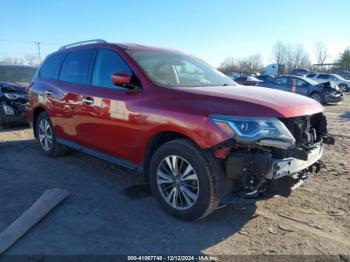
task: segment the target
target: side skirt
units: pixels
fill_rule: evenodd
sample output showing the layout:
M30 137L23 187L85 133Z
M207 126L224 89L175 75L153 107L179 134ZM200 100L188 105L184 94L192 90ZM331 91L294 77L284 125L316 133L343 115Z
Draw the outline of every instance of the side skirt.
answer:
M63 139L57 138L57 142L70 148L74 150L88 154L104 160L112 163L118 165L125 167L129 169L134 170L140 173L143 173L143 169L140 165L136 165L126 160L121 159L101 152L90 148L84 147L79 144Z

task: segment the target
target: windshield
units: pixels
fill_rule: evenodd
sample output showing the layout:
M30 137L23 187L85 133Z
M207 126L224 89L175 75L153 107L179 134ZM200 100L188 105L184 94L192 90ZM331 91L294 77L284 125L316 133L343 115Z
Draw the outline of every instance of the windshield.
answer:
M337 74L335 74L331 75L335 78L337 78L343 81L346 80L346 79L341 76Z
M187 87L210 86L220 86L227 85L231 86L236 85L234 81L209 65L200 59L188 55L167 51L141 50L128 50L128 52L153 82L161 86L170 87Z
M30 82L32 79L36 71L36 68L20 66L0 66L0 81L7 82Z

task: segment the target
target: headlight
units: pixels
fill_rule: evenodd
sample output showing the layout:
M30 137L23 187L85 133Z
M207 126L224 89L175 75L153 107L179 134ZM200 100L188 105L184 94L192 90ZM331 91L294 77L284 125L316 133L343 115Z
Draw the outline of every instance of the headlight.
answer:
M258 142L264 139L272 139L287 142L291 145L295 144L295 140L293 136L287 128L281 121L276 118L245 117L234 117L228 116L210 115L209 117L213 120L215 124L227 133L235 138L238 142L247 143Z
M11 100L20 99L26 99L27 95L26 97L26 94L18 93L4 93L4 96L9 99Z

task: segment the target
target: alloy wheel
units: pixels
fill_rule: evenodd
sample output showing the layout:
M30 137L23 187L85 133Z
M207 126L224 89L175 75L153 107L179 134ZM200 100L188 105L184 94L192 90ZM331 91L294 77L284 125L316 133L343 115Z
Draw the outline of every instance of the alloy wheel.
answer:
M347 88L346 85L342 84L340 84L339 87L341 91L341 92L345 92Z
M157 169L157 182L159 191L161 195L168 205L176 209L181 210L185 210L191 208L196 202L198 198L199 192L199 184L198 177L194 169L190 163L183 158L175 155L171 155L164 158L160 163Z
M52 131L50 125L46 119L42 119L39 124L38 136L40 143L42 147L45 151L50 151L50 150L52 147Z
M311 95L311 99L312 98L317 101L321 103L322 101L321 95L317 93L315 93Z

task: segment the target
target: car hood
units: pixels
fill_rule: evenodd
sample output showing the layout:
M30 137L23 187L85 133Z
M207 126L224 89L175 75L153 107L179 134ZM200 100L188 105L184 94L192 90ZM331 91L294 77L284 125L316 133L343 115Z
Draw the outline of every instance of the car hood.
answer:
M253 86L244 86L239 85L235 86L202 87L180 88L176 88L184 92L204 96L207 98L205 103L207 108L209 106L213 114L233 114L245 116L283 117L294 117L318 113L323 111L323 106L319 103L311 98L293 93L268 88ZM208 103L208 100L215 100L215 103Z
M20 82L4 82L0 81L0 88L2 92L16 92L27 93L28 91L28 83Z

